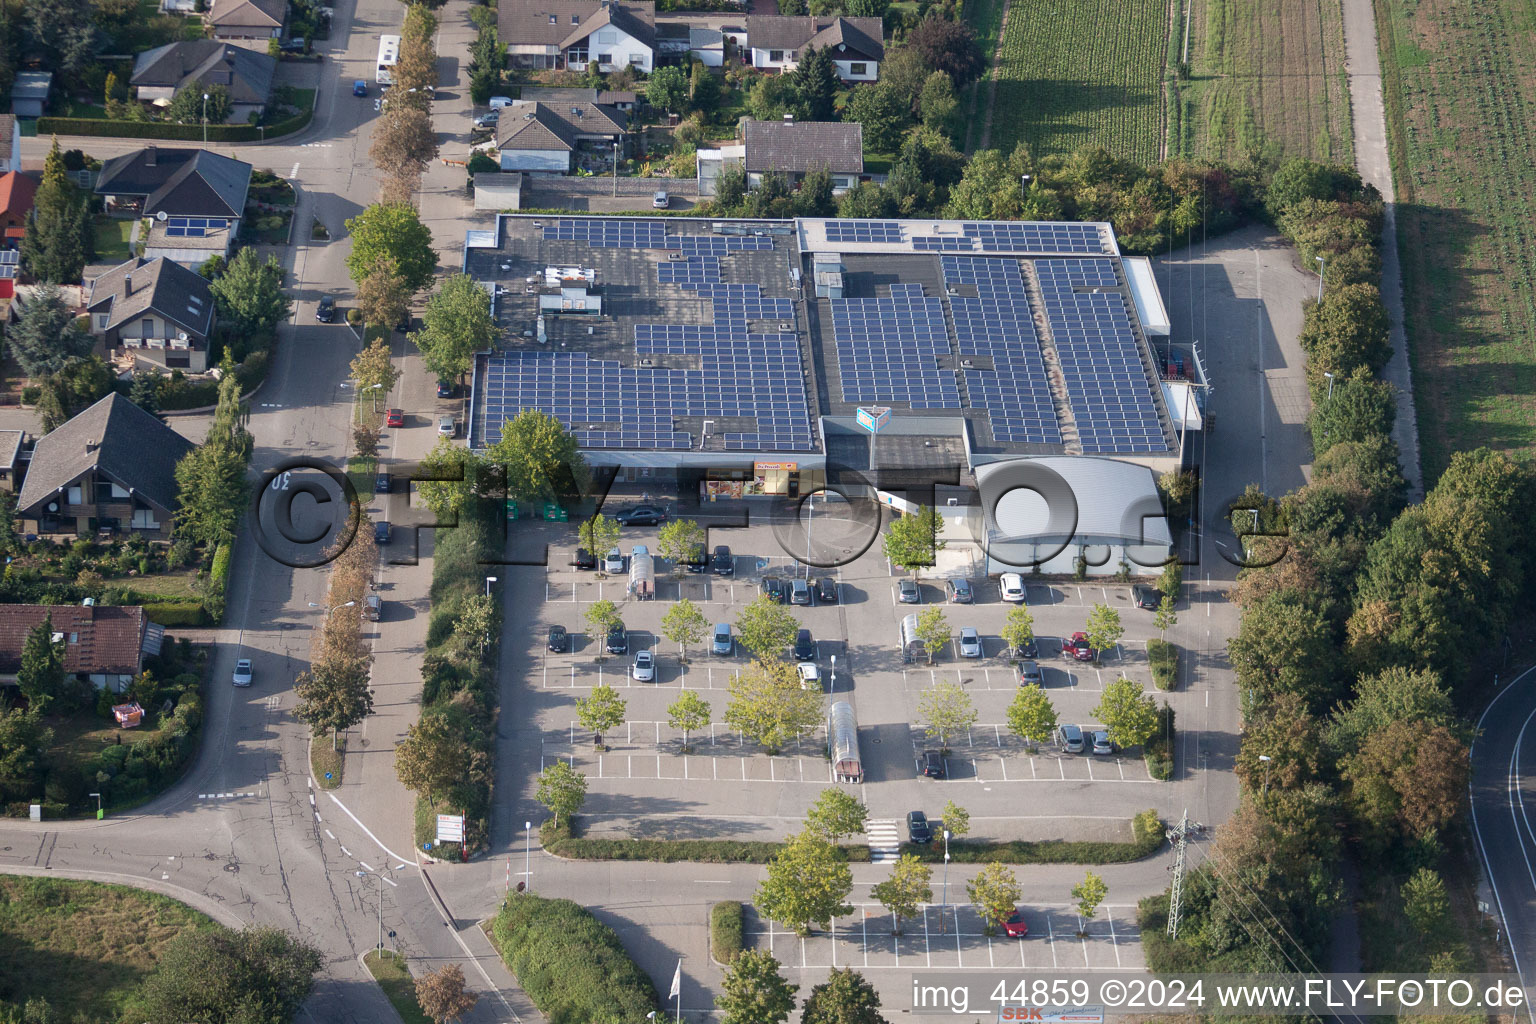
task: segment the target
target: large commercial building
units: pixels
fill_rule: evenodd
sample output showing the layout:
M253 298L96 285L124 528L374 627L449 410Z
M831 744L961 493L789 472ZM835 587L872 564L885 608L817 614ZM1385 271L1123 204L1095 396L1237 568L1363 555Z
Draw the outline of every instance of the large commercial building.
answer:
M499 437L502 423L527 407L554 415L576 434L590 463L617 467L628 480L679 470L699 478L705 494L797 494L816 488L830 466L885 478L887 472L951 468L959 483L975 485L977 467L1021 458L1106 459L1137 466L1151 493L1154 474L1181 466L1187 434L1202 427L1194 366L1149 342L1148 331L1168 334L1167 315L1146 262L1122 258L1109 224L903 220L710 221L701 219L503 215L492 230L469 233L463 269L491 290L503 341L475 362L469 441L477 449ZM1125 488L1125 473L1095 473Z

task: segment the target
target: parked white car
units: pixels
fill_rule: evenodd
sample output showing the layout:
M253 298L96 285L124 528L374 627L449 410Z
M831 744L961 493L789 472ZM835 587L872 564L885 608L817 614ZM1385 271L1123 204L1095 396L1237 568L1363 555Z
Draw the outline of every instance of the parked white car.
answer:
M655 664L653 652L646 650L642 650L635 655L632 670L632 677L639 682L653 682L655 677Z
M252 684L253 678L252 661L248 659L238 659L233 673L232 684L237 687L247 687Z
M1003 601L1022 605L1025 601L1025 587L1022 575L1018 573L1003 573L1000 578L1001 597Z

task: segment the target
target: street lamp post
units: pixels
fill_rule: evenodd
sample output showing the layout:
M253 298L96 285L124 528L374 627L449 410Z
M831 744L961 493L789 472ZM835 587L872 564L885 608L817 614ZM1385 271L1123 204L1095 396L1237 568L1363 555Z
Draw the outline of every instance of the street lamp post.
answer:
M1321 256L1316 256L1316 261L1320 266L1319 277L1318 302L1322 302L1326 268L1326 262L1325 258Z
M1262 754L1258 756L1258 760L1265 765L1265 776L1261 796L1267 798L1267 790L1269 779L1270 767L1272 760L1271 756Z
M497 582L498 582L498 577L492 576L487 576L485 579L485 596L491 596L491 586Z
M377 398L376 391L384 387L383 383L378 383L371 386L367 389L371 394L373 412L377 413Z
M378 909L379 936L376 948L382 958L384 945L383 911L384 893L382 876L378 876L379 910ZM356 870L355 874L359 879L371 874L377 876L377 872Z
M87 795L90 797L95 797L98 805L97 814L98 819L103 818L102 807L102 796L100 792L92 792Z
M1334 374L1325 370L1324 375L1328 382L1327 400L1330 402L1332 397L1334 382Z
M949 849L949 843L951 832L947 827L943 831L943 837L945 846L944 859L944 868L942 888L941 919L941 924L947 909L947 871L950 858Z
M525 891L531 892L531 821L525 821L525 878L524 887Z
M207 144L207 104L210 97L209 93L205 92L202 96L203 104L202 116L203 142L205 148Z
M356 600L346 602L330 608L326 615L327 618L337 610L348 607L352 607L356 605ZM313 602L308 602L308 607L313 608L318 608L323 607L323 605Z

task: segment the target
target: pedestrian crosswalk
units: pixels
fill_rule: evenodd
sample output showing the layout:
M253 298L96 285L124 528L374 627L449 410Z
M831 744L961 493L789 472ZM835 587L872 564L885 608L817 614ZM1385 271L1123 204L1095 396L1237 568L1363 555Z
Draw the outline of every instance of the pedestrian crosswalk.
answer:
M865 832L867 836L872 863L892 862L900 858L900 841L897 821L892 819L866 821Z

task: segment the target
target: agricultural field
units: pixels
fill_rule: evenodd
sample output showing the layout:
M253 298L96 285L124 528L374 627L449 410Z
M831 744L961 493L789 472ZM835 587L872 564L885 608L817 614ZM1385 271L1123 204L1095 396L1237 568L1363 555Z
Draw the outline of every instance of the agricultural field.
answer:
M1164 129L1164 73L1168 52L1170 9L1168 0L1012 0L1003 34L995 103L992 113L990 148L1010 151L1020 140L1028 143L1036 157L1100 145L1119 157L1149 164L1161 158Z
M1424 477L1433 482L1455 451L1484 445L1522 457L1536 445L1536 164L1531 157L1536 144L1536 18L1527 4L1495 0L1377 0L1376 9L1397 202L1397 221Z
M1184 16L1176 20L1169 65L1176 68L1187 59L1186 75L1169 82L1169 154L1228 162L1303 156L1352 166L1354 162L1341 0L1273 0L1267 4L1243 0L1183 0L1181 14L1187 16L1187 48Z

